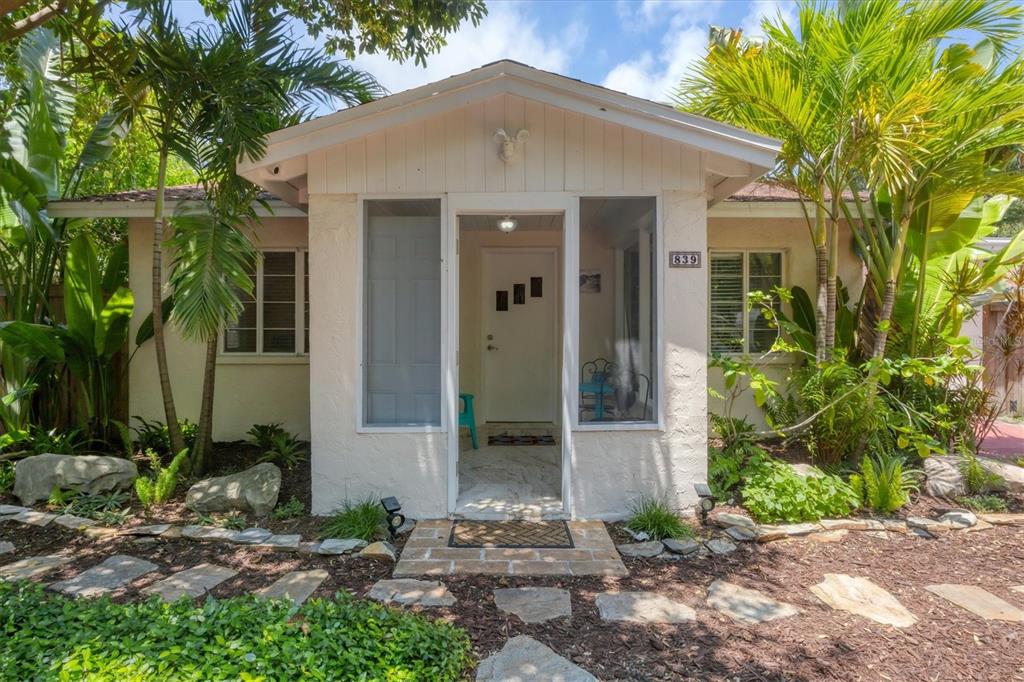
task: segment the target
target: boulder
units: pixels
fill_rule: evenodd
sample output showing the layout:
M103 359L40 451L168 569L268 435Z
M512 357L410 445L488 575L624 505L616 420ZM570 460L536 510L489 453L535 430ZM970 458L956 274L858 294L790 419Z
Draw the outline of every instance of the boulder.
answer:
M23 504L30 505L48 498L55 487L63 490L74 489L87 493L92 493L130 489L138 474L137 467L132 461L118 457L86 455L39 454L18 461L15 467L15 480L13 493Z
M956 456L944 455L934 455L924 459L923 466L926 477L925 492L932 497L954 498L966 495L966 487L963 474L960 469L960 458Z
M1016 493L1024 493L1024 467L1017 466L1009 463L991 459L979 457L979 462L987 471L998 476L1002 479L1003 483L992 486L997 490L1003 490Z
M186 507L199 512L220 512L235 511L250 512L258 516L264 516L270 513L277 503L281 482L281 471L275 464L265 462L238 473L204 480L197 483L189 489L186 498Z

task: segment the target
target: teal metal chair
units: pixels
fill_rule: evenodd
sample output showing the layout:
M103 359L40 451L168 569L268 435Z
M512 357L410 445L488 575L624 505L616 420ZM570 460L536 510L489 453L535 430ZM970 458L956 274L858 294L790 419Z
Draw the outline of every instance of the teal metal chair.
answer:
M474 395L466 393L459 393L460 409L458 419L458 426L468 428L470 435L473 449L478 449L478 440L474 409Z

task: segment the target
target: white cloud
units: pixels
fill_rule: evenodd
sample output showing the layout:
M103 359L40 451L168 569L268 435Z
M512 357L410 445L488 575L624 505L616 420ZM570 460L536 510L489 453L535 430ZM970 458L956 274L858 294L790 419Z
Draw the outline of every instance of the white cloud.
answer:
M650 100L665 102L669 101L691 63L703 55L707 45L708 33L706 26L691 26L670 28L663 39L661 48L657 53L645 52L640 57L623 62L615 66L604 79L603 86Z
M425 69L409 61L403 64L391 61L382 55L360 55L354 61L355 66L372 74L391 92L395 93L461 73L501 59L511 59L545 70L563 73L567 71L572 57L584 48L588 29L582 20L570 21L558 35L546 36L540 32L538 19L530 15L524 5L510 3L490 4L488 14L476 28L467 22L448 38L448 44L438 53L428 57Z
M761 28L761 22L764 17L774 20L781 14L784 21L792 27L797 22L796 6L793 0L755 0L751 3L750 10L741 23L741 27L746 37L764 37Z

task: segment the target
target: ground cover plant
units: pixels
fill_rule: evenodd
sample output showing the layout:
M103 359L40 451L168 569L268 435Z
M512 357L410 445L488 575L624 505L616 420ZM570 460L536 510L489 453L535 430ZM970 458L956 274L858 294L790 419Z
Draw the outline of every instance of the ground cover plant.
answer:
M301 517L305 512L305 507L301 501L293 495L287 502L278 504L277 507L273 510L272 515L275 520L287 520Z
M341 508L329 517L321 528L321 537L328 538L355 538L370 541L379 535L384 526L386 519L386 515L378 499L368 498L357 502L346 501Z
M29 583L0 583L0 672L0 680L45 680L88 679L95 682L163 679L170 682L218 679L249 680L269 679L439 681L460 679L470 660L470 641L463 631L451 625L368 602L358 602L342 591L332 599L313 599L295 609L290 602L241 597L209 601L197 607L186 599L169 605L156 599L130 604L116 604L105 598L94 600L71 600L46 593L42 586Z
M665 502L650 496L641 498L633 503L630 510L630 518L626 524L627 528L636 533L646 533L650 539L659 540L670 538L686 538L693 537L694 532L693 528L686 524L674 510Z
M996 495L988 494L979 494L960 497L956 501L964 507L973 511L984 512L1004 512L1008 510L1008 505L1005 499Z
M744 483L741 493L744 505L756 520L769 523L782 522L793 523L819 520L828 517L842 517L850 515L860 504L859 496L852 486L837 475L816 472L812 475L800 475L788 464L769 457L760 457L753 461L744 473Z

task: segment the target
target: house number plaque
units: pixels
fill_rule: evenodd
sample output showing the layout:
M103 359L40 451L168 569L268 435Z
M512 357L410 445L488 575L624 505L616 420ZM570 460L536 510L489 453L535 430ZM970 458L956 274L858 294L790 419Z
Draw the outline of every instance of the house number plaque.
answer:
M669 251L669 267L674 268L701 268L701 252L697 251Z

